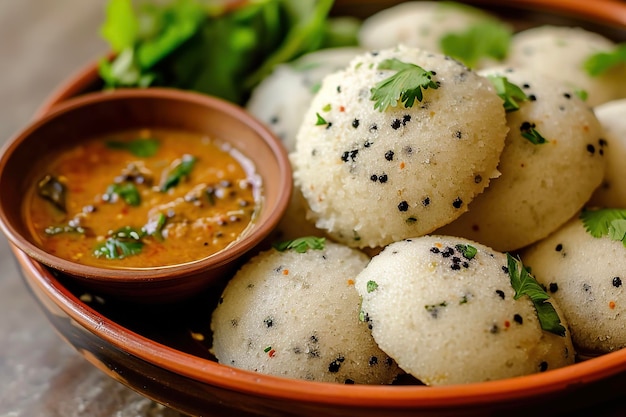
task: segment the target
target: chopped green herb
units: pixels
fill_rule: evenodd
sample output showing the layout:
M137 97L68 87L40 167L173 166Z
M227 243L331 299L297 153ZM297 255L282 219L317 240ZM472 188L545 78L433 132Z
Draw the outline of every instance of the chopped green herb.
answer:
M266 346L268 347L264 348L264 352L267 353L273 348L270 346Z
M471 26L463 32L455 32L444 35L440 40L440 44L442 52L462 62L467 66L471 68L475 67L481 58L488 57L496 60L501 61L507 56L513 31L510 26L496 20L486 19Z
M138 190L134 184L129 182L122 183L109 185L104 195L104 200L110 202L114 200L114 196L116 195L123 199L125 203L131 206L139 206L141 202L141 198L140 194Z
M328 104L327 104L321 109L325 112L329 112L330 111L332 107L330 103Z
M440 86L431 78L434 76L433 72L425 70L419 66L411 63L405 63L395 58L382 61L376 68L386 70L394 70L398 72L379 82L371 90L371 94L370 99L375 101L374 108L382 112L389 107L396 107L399 101L407 108L411 108L416 100L421 102L423 98L423 90L429 88L436 89Z
M157 151L159 147L159 140L150 138L148 139L137 139L130 141L126 142L122 141L115 141L111 140L106 142L106 146L112 149L116 149L125 150L130 152L134 155L138 157L149 157L154 155Z
M575 93L582 101L586 101L588 98L588 93L586 90L582 89L578 89L574 91L574 95Z
M365 322L366 320L366 313L361 309L359 312L359 321L361 322Z
M315 125L318 126L322 125L326 125L329 123L318 113L316 113L317 120Z
M299 253L305 253L308 249L317 250L323 250L325 247L325 238L322 238L313 236L309 236L295 239L274 244L273 246L276 250L281 251L292 249Z
M168 172L166 177L160 188L161 192L165 192L179 184L181 180L189 176L191 172L196 161L195 157L186 153L181 159L179 163L176 165Z
M67 191L66 186L55 177L49 174L48 174L38 182L37 187L38 195L52 203L58 209L65 213L66 211L66 195Z
M370 293L374 291L378 288L378 284L374 281L370 280L366 283L366 289L368 293Z
M469 260L473 259L476 255L477 254L477 250L474 246L467 244L468 245L462 244L458 244L455 246L458 251L461 252L464 257Z
M447 302L444 301L438 304L428 305L425 306L426 311L431 312L431 313L437 310L442 307L447 307Z
M536 145L540 144L544 144L549 141L543 137L535 128L534 124L525 123L521 126L520 130L522 137L528 140L532 143Z
M96 247L93 252L95 257L104 257L107 259L122 259L137 254L141 252L144 244L141 240L143 236L142 232L129 227L125 227L114 232L103 242Z
M550 297L547 293L524 266L520 260L516 259L507 252L507 266L511 284L515 292L514 300L526 295L530 298L537 312L537 315L542 329L560 336L565 336L566 328L562 326L560 318L557 313L552 304L547 301Z
M622 242L626 247L626 209L601 209L595 210L583 209L579 216L582 221L586 231L596 238L607 236L613 240Z
M487 77L494 86L498 95L504 102L504 107L506 112L510 112L518 110L520 106L519 102L529 100L529 98L520 87L513 83L511 83L505 76L488 75Z
M612 52L599 52L590 56L584 61L583 66L584 70L591 76L595 77L600 75L621 64L626 64L626 43L618 44Z
M165 225L167 218L163 213L158 213L156 217L150 219L142 229L145 234L153 237L160 241L164 239L163 238L162 231Z

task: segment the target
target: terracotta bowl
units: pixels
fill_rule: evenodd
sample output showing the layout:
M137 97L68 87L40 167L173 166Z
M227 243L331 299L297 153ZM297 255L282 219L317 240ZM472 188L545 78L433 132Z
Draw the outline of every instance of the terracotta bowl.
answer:
M625 414L626 349L583 361L567 367L533 375L490 382L437 387L413 385L372 386L320 383L269 376L218 364L209 352L211 341L209 317L216 304L220 287L202 292L196 297L166 310L156 307L137 312L135 304L102 298L79 282L46 267L17 249L16 256L25 281L59 333L89 361L111 377L151 398L190 415L219 416L451 416L554 416L577 415L616 416ZM495 0L476 0L469 3L485 6L521 28L540 24L575 25L595 30L622 42L626 40L626 3L606 0L524 0L503 2ZM91 63L69 78L41 107L39 115L65 99L99 87L95 64ZM400 1L338 1L334 10L338 14L353 14L362 17Z
M236 265L236 261L257 245L273 230L286 208L291 192L291 172L286 152L276 137L264 126L239 107L222 100L199 94L170 89L129 89L103 93L92 93L64 102L23 130L6 144L0 157L0 225L12 244L39 262L81 280L90 287L106 293L148 302L174 300L194 294L216 280L222 279ZM164 266L130 268L91 266L61 258L45 251L38 245L23 216L22 201L31 182L36 180L32 173L33 167L52 150L75 145L86 139L120 131L145 128L163 128L198 133L226 141L250 159L262 181L260 210L255 220L233 243L216 253L202 259Z

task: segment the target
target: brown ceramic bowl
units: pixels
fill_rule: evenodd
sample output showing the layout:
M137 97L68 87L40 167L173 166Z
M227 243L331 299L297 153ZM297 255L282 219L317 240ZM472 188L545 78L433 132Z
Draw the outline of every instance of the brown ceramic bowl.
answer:
M618 351L544 373L492 382L436 387L409 385L374 386L329 384L281 378L242 370L216 363L209 351L210 343L209 316L215 305L219 288L203 292L196 298L167 310L152 308L137 314L134 305L119 300L100 302L81 283L53 271L18 250L16 256L25 281L57 330L89 361L111 377L151 398L190 415L215 416L439 416L556 416L585 415L618 417L626 414L626 350ZM626 41L626 3L606 0L519 0L515 1L475 0L470 3L484 6L522 28L540 24L574 25L596 30L622 42ZM99 86L95 65L90 63L60 87L40 109L44 114L52 105ZM335 13L365 16L399 1L337 0Z
M5 145L0 158L0 225L12 244L42 264L82 280L89 286L109 294L145 301L166 301L188 296L204 288L213 281L223 279L241 257L261 242L273 229L286 209L291 193L291 172L286 152L276 137L264 126L239 107L225 101L204 95L172 89L129 89L102 93L92 93L66 101L19 133ZM25 192L35 179L32 173L33 167L52 150L73 146L89 138L126 130L144 128L161 128L201 134L226 141L246 156L253 164L262 181L260 209L256 219L233 243L216 253L202 259L164 266L131 268L91 266L61 258L45 251L38 245L23 216L22 201Z

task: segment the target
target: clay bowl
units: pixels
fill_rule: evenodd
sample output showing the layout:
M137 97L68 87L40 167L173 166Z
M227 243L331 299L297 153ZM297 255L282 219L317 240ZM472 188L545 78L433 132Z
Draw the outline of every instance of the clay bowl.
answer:
M626 396L622 387L626 382L626 349L576 363L570 366L533 375L489 382L437 387L428 387L407 383L389 386L342 385L296 380L264 375L218 364L209 352L211 341L209 317L217 302L220 285L202 292L192 299L166 310L156 307L137 312L134 303L100 297L81 283L46 267L17 249L16 256L26 283L58 332L89 361L108 375L148 397L191 415L232 416L491 416L538 416L595 415L604 417L624 415ZM606 0L524 0L504 2L493 0L476 0L469 3L483 6L522 28L542 24L582 26L602 33L621 42L626 41L626 3ZM62 84L41 107L40 114L49 111L50 107L73 96L98 88L96 65L91 62ZM351 14L363 17L400 1L338 1L335 6L336 14Z
M88 286L108 294L149 302L176 300L194 294L216 280L222 279L236 265L236 261L261 242L274 228L285 210L291 194L291 170L286 154L278 139L262 125L240 108L225 101L199 94L170 89L130 89L112 92L92 93L66 101L19 133L6 144L0 157L0 225L11 243L38 262L83 281ZM23 215L22 202L27 189L36 180L33 170L47 154L60 148L74 146L85 139L137 128L158 128L198 133L225 141L241 152L254 167L254 176L261 179L260 210L250 226L231 244L218 252L201 259L148 267L92 266L62 258L47 252L39 246Z

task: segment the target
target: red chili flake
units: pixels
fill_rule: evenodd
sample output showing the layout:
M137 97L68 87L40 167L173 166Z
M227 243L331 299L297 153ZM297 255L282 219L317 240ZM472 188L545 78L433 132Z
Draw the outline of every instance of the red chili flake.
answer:
M510 321L506 320L505 319L504 326L505 328L509 328L511 324Z
M610 309L614 309L616 305L614 301L610 301L609 303L609 307Z
M400 165L400 169L404 169L405 167L405 162L401 162Z
M352 279L348 279L347 283L351 286L355 284L354 280Z
M276 351L273 349L272 349L268 352L268 356L271 358L275 356L276 355Z
M289 274L289 270L287 269L285 269L282 271L283 275L287 275Z
M343 112L345 111L345 107L344 106L340 106L339 108L339 112Z

